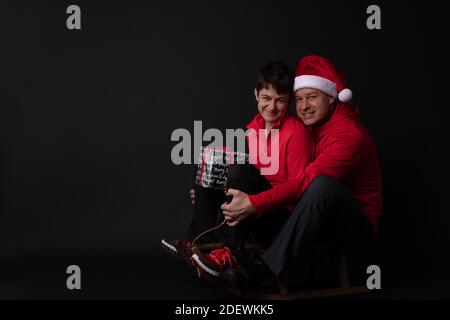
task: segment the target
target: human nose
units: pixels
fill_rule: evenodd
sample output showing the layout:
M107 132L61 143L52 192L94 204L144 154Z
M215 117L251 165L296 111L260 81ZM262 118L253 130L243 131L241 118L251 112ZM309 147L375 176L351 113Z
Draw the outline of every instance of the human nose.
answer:
M267 108L271 111L272 111L276 109L275 102L276 101L272 100L268 103Z
M300 106L299 107L301 111L305 111L309 109L310 107L309 102L308 104L307 100L303 100L299 102Z

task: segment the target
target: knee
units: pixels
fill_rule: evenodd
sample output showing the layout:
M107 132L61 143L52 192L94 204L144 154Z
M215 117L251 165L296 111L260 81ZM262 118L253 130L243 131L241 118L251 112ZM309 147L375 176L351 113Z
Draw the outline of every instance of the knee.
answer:
M239 190L244 192L248 194L253 194L261 192L271 187L266 180L259 175L259 171L255 166L251 165L242 165L233 165L229 166L227 174L227 188L231 188Z
M228 166L227 175L227 179L230 180L238 179L242 177L243 175L244 168L241 167L243 166L237 165L230 165Z
M251 180L254 178L255 174L255 169L257 170L254 166L246 164L233 164L228 166L227 176L227 180Z
M321 194L329 192L335 188L338 183L337 181L332 178L328 176L322 175L324 176L319 176L313 179L313 181L312 181L307 189L307 193Z

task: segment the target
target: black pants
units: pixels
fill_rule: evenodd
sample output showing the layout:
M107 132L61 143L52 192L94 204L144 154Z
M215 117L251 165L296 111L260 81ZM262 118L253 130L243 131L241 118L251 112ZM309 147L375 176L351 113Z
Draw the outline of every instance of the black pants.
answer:
M216 226L220 212L220 205L224 203L226 200L225 192L222 190L205 188L194 183L195 197L195 201L193 213L193 217L184 238L191 241L199 234L215 226ZM217 242L218 240L214 233L210 232L198 239L197 243L208 243Z
M252 216L244 220L238 225L234 227L229 227L226 225L219 230L219 234L220 242L236 251L243 251L245 244L248 240L254 243L261 244L267 246L273 241L279 230L284 224L289 215L288 209L280 209L268 212L260 217ZM253 165L248 164L244 165L235 165L230 167L228 174L227 187L239 190L249 194L257 194L271 188L270 184L265 177L261 175L259 170Z
M370 242L374 237L373 227L369 220L361 213L358 202L345 186L329 177L322 176L315 178L302 196L295 209L290 215L267 250L261 257L277 277L285 268L288 263L298 256L306 245L317 244L326 244L344 247L363 242Z
M266 245L270 244L285 221L290 213L286 209L281 209L266 214L260 218L251 217L232 229L225 225L216 231L205 235L198 240L198 243L219 242L236 250L241 250L245 244L247 240L261 244ZM187 232L187 239L192 240L200 233L215 226L223 220L223 215L220 209L221 205L226 202L225 190L220 190L207 188L194 184L194 189L196 194L196 198L194 206L194 215ZM252 165L248 164L234 164L229 167L227 175L227 188L231 188L239 190L249 194L257 194L272 187L265 177L261 175L258 169Z

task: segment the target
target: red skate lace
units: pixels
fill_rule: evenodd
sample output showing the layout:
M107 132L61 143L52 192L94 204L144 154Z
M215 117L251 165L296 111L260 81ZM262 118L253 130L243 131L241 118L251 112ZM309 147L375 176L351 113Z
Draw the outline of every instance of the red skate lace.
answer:
M211 251L208 255L212 260L220 266L223 267L227 265L227 264L231 267L233 267L235 263L235 259L230 250L226 247L222 248Z

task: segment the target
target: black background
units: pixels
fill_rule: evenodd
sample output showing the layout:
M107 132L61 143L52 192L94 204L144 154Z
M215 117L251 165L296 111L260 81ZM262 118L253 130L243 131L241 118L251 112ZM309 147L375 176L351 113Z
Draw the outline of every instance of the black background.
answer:
M448 37L445 31L447 16L440 4L431 2L345 1L261 1L254 2L210 1L149 2L125 1L120 3L91 1L3 1L0 6L1 153L0 274L0 298L136 298L169 299L232 298L221 289L199 281L183 266L165 255L159 244L161 237L177 237L186 227L192 213L188 193L192 168L188 165L175 166L171 161L171 132L180 127L193 132L193 120L203 120L203 128L232 128L244 126L257 111L252 91L256 71L268 61L280 59L295 67L300 57L309 54L325 55L344 70L362 113L362 120L377 142L384 183L384 211L379 242L384 291L371 296L385 298L449 298L443 289L448 283L450 219L447 207L448 181L447 135L445 129L448 101L448 54L443 50ZM75 292L66 289L66 266L77 263L82 269L82 291ZM71 4L80 5L82 15L82 30L66 29L66 7ZM366 8L371 4L380 5L382 14L382 30L368 30Z

